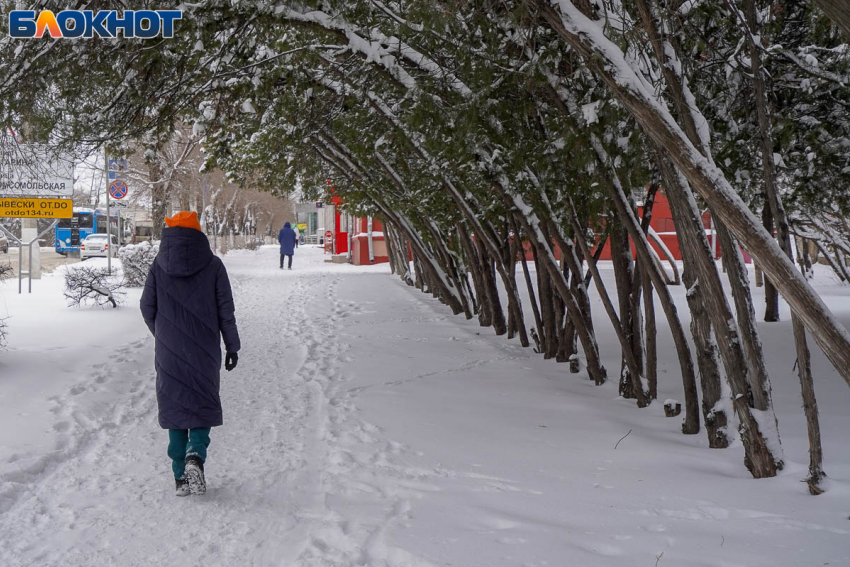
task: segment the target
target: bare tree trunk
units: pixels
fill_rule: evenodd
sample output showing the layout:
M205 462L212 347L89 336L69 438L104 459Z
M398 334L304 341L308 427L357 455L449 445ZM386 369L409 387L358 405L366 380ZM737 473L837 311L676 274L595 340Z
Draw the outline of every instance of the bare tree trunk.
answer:
M556 293L553 298L556 320L556 336L557 342L555 360L558 362L567 362L569 358L567 351L566 338L564 332L565 321L569 319L566 317L565 306L559 295ZM562 256L561 265L561 270L565 278L567 278L571 285L571 291L575 292L572 285L574 282L569 279L569 272Z
M486 297L492 312L492 325L497 335L503 335L507 333L507 324L496 284L495 276L494 263L490 255L488 250L480 240L476 237L475 242L481 263L480 268Z
M736 308L738 323L741 330L742 345L745 351L752 395L752 407L767 412L776 424L776 418L771 401L771 387L755 317L753 304L749 289L748 273L737 244L722 222L716 222L716 228L724 260L728 268L727 272Z
M638 407L645 407L650 403L643 386L642 375L642 370L634 354L633 347L629 340L627 324L618 317L595 262L584 239L582 229L571 202L571 221L574 231L578 236L576 240L588 261L588 267L592 274L600 297L620 343L624 360L631 378L629 382L630 391L628 397L637 399ZM615 227L612 234L618 232ZM622 308L623 302L622 297L620 303ZM626 302L630 301L627 296Z
M538 284L538 295L542 321L544 328L544 334L541 338L543 349L544 359L555 358L557 351L557 337L553 299L553 293L551 285L551 277L548 270L537 270Z
M165 227L165 219L167 212L167 196L165 192L164 172L160 162L159 147L154 145L147 147L146 155L148 155L147 162L149 178L151 183L151 211L153 240L160 240L162 237L162 233Z
M683 434L697 434L700 428L699 407L696 380L690 348L674 302L666 283L666 279L653 260L653 251L632 210L631 205L612 165L599 140L592 136L591 142L597 156L601 181L611 196L617 213L624 224L636 247L638 260L654 284L671 330L678 357L683 384L683 392L685 400L685 417L682 427Z
M472 209L472 205L464 199L460 191L445 177L443 184L476 234L476 237L486 249L495 263L496 270L501 277L508 299L508 311L513 314L516 322L515 327L518 331L520 344L525 347L529 345L520 299L515 278L511 278L508 269L500 255L500 248L495 230L488 224L484 223L477 218Z
M776 322L780 320L779 309L779 296L775 286L774 286L769 277L764 277L765 305L764 322ZM774 229L774 219L768 196L765 196L765 204L762 211L762 220L764 228L773 235Z
M508 269L511 281L516 282L516 271L518 248L518 241L515 234L512 239L509 228L509 223L506 221L504 230L505 246L505 263ZM519 326L524 324L524 319L514 316L514 310L510 310L508 324L508 338L514 338L519 332Z
M449 248L447 239L438 231L436 226L431 222L420 219L421 223L428 231L431 235L433 240L432 248L435 258L441 266L444 273L447 275L457 292L455 296L459 302L463 312L467 319L471 319L473 315L469 299L466 292L467 288L464 284L466 280L465 274L461 274L460 266L458 264L456 255Z
M843 379L850 385L850 334L837 320L819 297L752 214L721 172L711 161L704 158L660 103L656 94L645 88L625 59L622 50L600 34L580 33L583 28L594 25L567 0L561 0L556 10L545 0L524 0L544 17L547 22L583 59L588 69L608 86L625 108L633 115L648 137L677 167L746 248L760 263L789 304L801 317L826 355Z
M798 255L798 263L805 276L809 279L813 279L813 269L811 259L809 252L809 244L807 239L800 237L794 238L797 243Z
M604 383L606 379L606 373L599 357L598 346L593 332L589 329L578 304L560 270L551 249L551 241L546 239L543 235L539 221L535 218L530 218L520 212L516 216L523 226L524 231L530 236L530 241L537 250L537 258L548 272L558 292L564 301L582 344L587 361L588 372L597 386ZM493 188L500 192L507 202L515 206L520 205L527 207L518 195L511 195L507 188L499 183L494 183Z
M698 211L692 197L688 198L686 182L669 162L662 159L662 170L679 237L689 243L695 267L707 304L708 314L712 324L729 385L731 389L732 405L739 419L739 432L745 448L745 465L755 478L773 477L782 466L781 455L774 455L779 442L771 433L763 431L761 425L755 418L749 406L747 393L749 385L747 367L737 326L721 285L720 278L710 252ZM777 444L771 447L770 441Z
M385 228L386 239L388 248L388 254L394 264L395 273L409 286L414 286L414 279L411 274L410 259L408 246L400 231L392 225L390 221L383 219L382 222Z
M641 267L638 262L634 262L633 279L631 285L630 310L632 317L632 349L638 368L644 371L640 374L645 377L644 365L645 361L645 342L643 334L644 328L644 323L642 311L641 312L643 291ZM629 253L631 257L631 248L629 248ZM626 239L628 243L628 235Z
M708 441L711 448L728 448L730 441L727 431L728 425L728 417L725 405L720 402L724 398L717 346L706 309L706 305L699 281L694 277L692 268L686 265L683 271L683 280L688 290L686 296L691 314L691 330L696 348L697 362L700 372L700 384L702 392L702 408Z
M457 236L460 246L463 251L468 268L472 274L473 282L475 289L475 294L478 299L477 306L477 312L479 324L484 327L492 325L492 309L485 288L481 271L480 261L471 238L463 223L459 223L457 227Z
M761 46L756 44L752 34L760 33L758 25L756 8L754 0L745 0L745 10L749 34L748 39L750 51L753 87L755 92L761 142L762 164L764 170L765 188L772 214L776 223L780 247L787 256L789 260L793 260L791 237L786 215L781 199L775 186L772 129L768 108L768 103L761 62ZM810 462L807 483L812 494L820 494L823 490L819 485L825 475L822 468L822 451L818 415L805 328L800 316L800 311L792 304L792 323L797 354L797 364L809 436ZM850 9L845 5L846 14L850 21ZM836 12L843 12L840 7Z
M633 267L628 234L621 222L615 221L610 234L611 251L619 306L620 317L628 348L633 356L634 348L632 303L631 302L632 293ZM619 379L619 394L625 398L631 398L634 390L632 380L638 380L637 376L633 376L626 361L627 353L622 351L621 367ZM638 376L643 375L639 371Z
M810 358L806 339L804 326L797 320L792 322L797 352L797 362L798 374L801 384L804 412L806 416L810 459L808 476L806 480L811 495L819 495L824 491L820 484L826 476L822 466L823 456L818 415L818 410L811 373ZM792 320L797 318L792 315Z
M387 250L388 261L390 265L391 273L401 277L401 272L400 267L397 266L397 261L395 251L395 246L391 235L389 234L391 229L388 228L388 223L384 220L384 231Z
M636 272L640 274L640 284L643 289L645 320L645 350L646 356L645 371L650 399L657 399L657 343L653 289L651 279L647 271L638 264ZM641 228L646 235L650 231L653 210L657 193L660 187L656 179L649 184L643 207L643 212L641 220ZM676 285L680 283L678 268L671 258L671 263L674 271Z
M839 263L831 257L824 246L819 241L815 240L814 243L820 254L825 258L827 262L842 282L848 281L849 277L845 270L841 268Z
M827 15L844 33L848 43L850 43L850 1L846 0L814 0L814 3L818 5Z
M526 257L524 247L521 247L520 257L524 276L528 293L529 299L531 303L537 331L537 345L538 351L542 352L543 346L541 343L541 339L544 333L544 327L542 321L542 317L539 309L531 279ZM518 225L514 218L514 231L518 238L521 233Z
M556 358L557 362L568 362L573 360L574 348L574 334L571 330L571 322L566 312L566 307L558 296L556 303L558 310L558 329L559 333L558 342L558 352ZM565 278L569 280L571 292L577 297L579 293L577 283L584 280L580 277L569 278L569 269L562 255L561 267ZM576 252L580 266L584 261L584 256L579 248ZM590 317L589 312L585 314L586 318ZM583 286L587 289L587 283ZM582 305L582 310L584 314L584 309Z

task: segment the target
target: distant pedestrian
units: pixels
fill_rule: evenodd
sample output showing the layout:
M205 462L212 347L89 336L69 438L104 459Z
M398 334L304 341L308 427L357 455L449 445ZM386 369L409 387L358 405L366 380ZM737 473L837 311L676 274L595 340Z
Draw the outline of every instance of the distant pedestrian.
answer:
M279 231L278 240L280 244L280 269L283 269L284 265L284 256L288 257L288 269L292 269L292 259L294 254L294 250L298 243L296 232L291 227L290 222L285 222L284 227Z
M204 465L210 440L210 429L223 423L220 393L221 341L223 337L226 351L225 368L229 371L236 367L240 342L236 324L231 286L223 262L213 254L194 212L180 212L164 220L169 227L164 229L159 251L148 275L140 304L145 322L155 338L156 393L159 411L159 426L169 430L168 455L172 460L177 496L205 493Z

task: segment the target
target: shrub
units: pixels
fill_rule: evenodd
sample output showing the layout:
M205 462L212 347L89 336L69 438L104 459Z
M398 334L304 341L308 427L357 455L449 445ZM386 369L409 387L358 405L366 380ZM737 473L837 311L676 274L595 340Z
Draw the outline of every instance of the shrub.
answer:
M142 242L138 244L126 245L120 249L117 256L122 262L124 275L127 287L140 287L144 286L147 276L159 250L159 243L152 244L149 242Z
M109 303L116 309L125 294L121 290L124 285L124 282L109 274L107 268L80 267L68 269L65 274L65 290L64 294L68 301L69 306L80 306L85 303L92 302L101 306Z

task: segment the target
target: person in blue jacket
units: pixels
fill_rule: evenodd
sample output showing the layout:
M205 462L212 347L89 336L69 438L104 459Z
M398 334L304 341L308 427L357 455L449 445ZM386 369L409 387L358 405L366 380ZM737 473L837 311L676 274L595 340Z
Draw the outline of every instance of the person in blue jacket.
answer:
M283 269L284 261L284 256L288 257L288 269L292 269L292 260L295 248L298 244L298 239L295 230L292 229L290 222L285 222L284 227L279 231L278 240L280 244L280 269Z
M168 227L164 229L159 251L148 275L140 303L143 318L155 338L156 389L160 427L169 430L168 455L172 460L177 496L206 493L204 466L210 441L210 428L224 424L220 396L221 338L226 348L225 368L229 371L236 367L240 343L230 282L222 261L212 253L207 238L201 230L196 213L181 212L166 220Z

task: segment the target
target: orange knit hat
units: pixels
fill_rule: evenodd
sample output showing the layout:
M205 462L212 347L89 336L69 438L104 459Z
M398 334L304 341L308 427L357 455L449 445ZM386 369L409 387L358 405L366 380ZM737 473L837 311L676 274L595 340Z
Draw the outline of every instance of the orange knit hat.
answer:
M199 231L202 231L196 212L181 211L175 214L171 217L165 217L165 222L168 227L177 227L177 226L189 228L193 228Z

